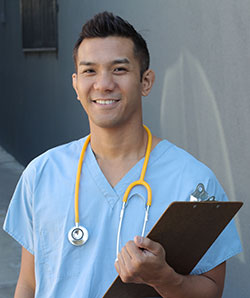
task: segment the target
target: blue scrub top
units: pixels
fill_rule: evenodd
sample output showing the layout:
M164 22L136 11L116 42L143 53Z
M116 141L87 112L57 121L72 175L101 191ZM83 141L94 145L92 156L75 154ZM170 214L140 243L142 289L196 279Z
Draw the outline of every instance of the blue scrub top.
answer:
M123 194L130 183L139 179L144 159L141 160L112 188L100 169L90 146L88 146L83 164L79 192L79 207L80 225L86 227L89 233L89 239L85 245L78 247L71 245L67 237L68 232L74 225L74 191L77 168L81 151L85 138L51 149L31 162L24 172L17 186L9 207L4 225L4 229L35 257L36 297L85 297L98 298L102 297L117 275L114 265L116 257L116 239ZM205 166L186 152L167 141L163 140L154 149L151 154L145 179L150 185L152 190L152 205L149 212L149 220L146 227L146 235L172 201L189 201L191 194L199 183L203 183L209 195L215 195L217 200L223 201L227 199L226 195L212 172ZM208 271L241 251L241 245L233 221L232 221L193 270L191 274L200 274ZM129 196L121 232L121 246L141 233L147 197L145 189L141 186L135 186Z

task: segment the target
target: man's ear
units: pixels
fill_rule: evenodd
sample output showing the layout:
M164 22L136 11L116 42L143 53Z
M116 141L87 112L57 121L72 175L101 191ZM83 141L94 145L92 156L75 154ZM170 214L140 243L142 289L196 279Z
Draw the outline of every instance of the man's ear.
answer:
M142 96L147 96L150 92L152 88L155 78L155 74L153 70L149 69L145 71L142 78Z
M77 75L78 74L74 73L72 75L72 85L76 93L77 97L78 101L79 99L79 98L77 86Z

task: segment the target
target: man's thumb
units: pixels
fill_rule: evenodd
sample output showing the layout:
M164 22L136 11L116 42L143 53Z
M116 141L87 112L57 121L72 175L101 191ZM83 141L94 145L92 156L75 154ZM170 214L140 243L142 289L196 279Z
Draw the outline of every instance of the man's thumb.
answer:
M157 254L159 253L159 248L161 247L159 243L153 241L148 238L139 236L135 236L134 239L134 241L137 247L148 250L149 251L156 255Z

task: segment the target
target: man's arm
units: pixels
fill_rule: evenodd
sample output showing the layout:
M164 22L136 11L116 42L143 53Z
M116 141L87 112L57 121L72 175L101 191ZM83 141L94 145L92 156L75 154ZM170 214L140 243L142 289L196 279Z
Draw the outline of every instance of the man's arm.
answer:
M144 283L154 287L157 292L163 297L170 298L220 298L222 295L224 285L225 271L225 262L206 273L199 275L189 275L185 276L177 273L165 262L165 252L162 246L158 243L147 238L137 237L133 241L129 241L122 249L118 256L118 260L115 264L116 269L123 282Z
M14 298L33 298L35 293L35 281L34 260L34 256L24 248L22 248L21 268L20 269L19 278L17 284Z

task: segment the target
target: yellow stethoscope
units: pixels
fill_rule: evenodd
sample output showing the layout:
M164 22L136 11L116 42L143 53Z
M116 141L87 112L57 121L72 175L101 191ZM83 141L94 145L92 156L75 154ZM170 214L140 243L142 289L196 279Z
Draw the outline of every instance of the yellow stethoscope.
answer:
M125 208L129 194L134 187L138 185L141 185L145 187L147 191L147 207L145 211L144 221L141 236L143 237L145 232L146 224L148 220L149 208L151 206L152 198L152 192L151 188L148 183L144 180L150 155L152 144L152 136L150 131L144 124L144 127L147 133L148 138L146 152L144 161L141 173L139 180L132 182L127 188L124 194L122 207L120 213L120 218L118 227L116 252L119 253L120 237ZM80 246L84 244L88 239L88 232L86 228L79 225L79 204L78 206L79 198L79 191L80 179L83 161L86 150L88 145L90 141L90 134L86 139L82 149L78 165L76 180L75 189L75 225L68 233L68 239L72 244L76 246Z

